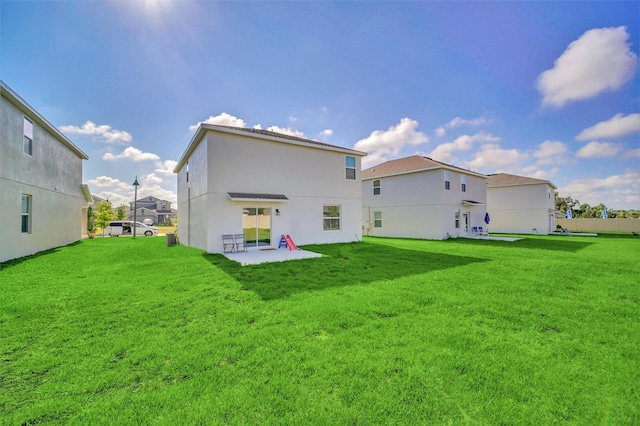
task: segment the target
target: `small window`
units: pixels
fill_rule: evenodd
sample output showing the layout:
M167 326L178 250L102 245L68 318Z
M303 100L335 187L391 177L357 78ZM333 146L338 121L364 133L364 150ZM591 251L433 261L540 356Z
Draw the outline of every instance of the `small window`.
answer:
M350 156L346 156L345 158L346 174L346 179L355 180L356 178L356 161L355 157Z
M187 161L186 168L186 181L188 184L189 180L189 164Z
M340 230L340 205L323 205L323 228L325 231L330 230Z
M461 177L461 188L462 192L466 192L466 177L467 176L463 175Z
M455 227L457 230L460 226L459 225L460 221L459 219L460 215L460 211L458 210L456 210L455 213Z
M444 174L444 186L445 190L450 190L450 173L449 171L445 171Z
M144 209L141 209L141 214L144 214Z
M381 212L377 211L379 212L374 212L374 227L377 228L381 228L382 226L382 212Z
M32 200L30 195L22 194L21 222L21 232L27 234L31 234L31 220L32 204Z
M23 148L25 153L32 156L33 148L33 123L28 119L24 116L23 125Z
M380 180L374 180L373 183L373 195L380 195L381 191L381 189Z
M162 203L161 207L162 209L166 209L167 208L167 204L166 203Z

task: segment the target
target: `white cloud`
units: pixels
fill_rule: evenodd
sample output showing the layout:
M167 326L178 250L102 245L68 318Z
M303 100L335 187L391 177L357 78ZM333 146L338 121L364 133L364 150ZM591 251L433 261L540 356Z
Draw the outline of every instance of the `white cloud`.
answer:
M169 176L173 175L173 171L177 165L177 161L171 160L164 160L166 161L161 161L156 163L154 173L157 173L163 175Z
M126 148L123 152L119 154L105 153L102 158L108 161L114 161L120 159L125 159L130 160L134 162L138 162L150 160L154 161L158 161L161 159L158 155L151 153L145 153L138 149L131 146Z
M145 186L150 185L159 184L163 182L163 179L155 175L155 173L151 173L146 175L141 176L142 185Z
M297 118L293 116L289 116L288 118L290 122L296 122L298 119Z
M333 130L329 129L326 129L322 131L322 135L326 137L332 136L333 134Z
M562 55L556 60L552 69L543 72L538 78L538 89L543 95L543 105L561 107L568 102L591 98L601 93L618 89L624 85L634 74L637 67L637 55L630 50L626 28L621 26L616 28L603 28L586 31L582 36L570 44Z
M583 158L603 158L612 157L616 155L622 148L620 145L607 142L592 141L581 148L577 151L576 156Z
M506 166L514 165L528 158L528 154L520 152L516 149L503 149L497 144L484 144L474 155L474 159L468 162L462 163L464 167L475 170L480 169L493 169Z
M475 142L499 142L500 138L485 132L479 132L473 135L464 135L460 136L453 141L440 144L435 149L430 152L427 156L439 161L447 163L453 163L453 153L460 151L467 151L471 150Z
M632 150L631 150L625 153L624 156L626 158L639 158L640 160L640 148Z
M439 126L434 132L437 137L443 137L446 133L446 131L444 127L443 126Z
M565 185L559 187L559 192L564 196L570 196L592 205L596 205L603 202L607 207L617 209L638 209L640 204L640 172L633 170L627 170L622 174L609 176L604 178L598 178L576 179Z
M201 124L223 125L243 128L246 127L246 123L241 119L225 112L223 112L216 116L211 115L205 120L197 123L189 127L189 132L195 132Z
M399 154L402 149L407 145L418 145L428 142L428 137L423 133L416 130L419 124L417 121L407 118L402 118L398 124L389 127L386 131L380 130L373 131L368 137L360 140L354 145L354 149L367 152L369 156L362 158L363 166L367 167L381 162L386 161Z
M66 134L73 134L85 136L94 136L110 144L126 144L132 141L132 137L128 132L115 129L113 129L108 125L98 125L88 120L84 125L80 127L71 125L64 125L59 127L60 131Z
M277 126L271 126L266 129L266 130L291 136L302 138L306 138L305 134L301 131L296 130L289 128L284 128ZM258 128L256 127L254 126L254 128Z
M593 126L583 130L581 133L576 136L576 140L589 140L605 138L614 138L624 136L633 133L640 132L640 113L637 113L626 115L620 113L615 115L611 119L600 122Z
M567 161L565 155L568 151L568 146L564 143L559 141L555 141L547 140L540 144L537 150L533 154L538 160L538 164L543 165L548 164L559 163L563 163Z
M456 117L449 122L443 126L449 129L464 126L476 127L480 125L489 123L489 121L483 118L478 118L470 120L467 120L460 117Z
M115 187L123 189L128 189L129 185L119 180L119 179L106 176L100 176L89 180L88 183L89 185L96 186L102 188L113 188Z

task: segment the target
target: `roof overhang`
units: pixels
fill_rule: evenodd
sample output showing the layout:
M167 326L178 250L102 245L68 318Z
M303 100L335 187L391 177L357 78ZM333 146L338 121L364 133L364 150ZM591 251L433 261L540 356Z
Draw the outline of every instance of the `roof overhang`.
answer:
M484 206L485 204L483 203L471 200L462 200L462 204L468 206Z
M274 194L252 193L228 192L227 195L231 201L251 201L274 202L286 202L290 200L283 194Z
M89 188L87 184L81 184L81 190L83 194L85 200L84 205L89 206L94 204L93 202L93 198Z

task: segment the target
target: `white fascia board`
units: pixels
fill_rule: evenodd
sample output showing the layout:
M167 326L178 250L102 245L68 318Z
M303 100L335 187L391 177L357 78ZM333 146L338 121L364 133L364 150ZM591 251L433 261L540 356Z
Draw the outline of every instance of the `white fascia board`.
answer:
M404 175L429 171L440 170L440 169L453 171L458 173L462 173L481 178L488 179L488 176L475 172L454 167L443 166L437 166L419 169L401 172L385 174L372 177L362 178L361 181L367 181L371 180Z
M59 130L16 93L0 79L0 91L5 98L12 104L22 111L25 115L34 120L65 145L78 155L81 159L88 160L88 156Z

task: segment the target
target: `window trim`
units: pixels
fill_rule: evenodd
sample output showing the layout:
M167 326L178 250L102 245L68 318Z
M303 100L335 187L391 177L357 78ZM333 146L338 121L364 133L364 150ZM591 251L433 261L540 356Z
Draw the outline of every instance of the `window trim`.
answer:
M33 208L32 195L23 193L21 197L21 234L32 234L32 212ZM25 210L25 199L26 201L26 213ZM26 230L24 229L26 224ZM26 217L26 222L24 221Z
M382 228L382 212L380 211L375 211L373 212L374 216L374 228ZM376 217L376 215L379 215L379 217Z
M461 190L462 192L466 192L466 177L465 175L461 175Z
M30 119L23 115L23 152L29 156L33 156L33 123ZM26 150L28 145L28 151ZM29 126L26 124L29 123Z
M342 231L341 224L341 204L323 204L323 231ZM333 207L337 207L338 216L327 216L326 208L331 208ZM337 220L338 227L333 227L327 226L327 220L332 221Z
M444 172L444 189L446 190L450 190L450 172L446 170Z
M356 157L352 156L345 156L345 178L349 180L356 180L356 168L357 164ZM350 159L353 160L353 166L349 166ZM350 177L350 172L352 172L353 176L354 177Z
M373 195L380 195L381 193L381 180L379 179L373 181Z

